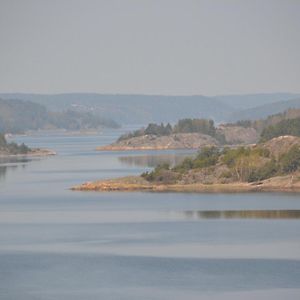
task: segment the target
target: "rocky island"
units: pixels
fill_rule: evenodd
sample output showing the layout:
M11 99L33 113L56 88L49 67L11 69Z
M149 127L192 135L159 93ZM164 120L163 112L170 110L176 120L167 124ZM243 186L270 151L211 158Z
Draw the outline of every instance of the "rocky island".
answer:
M286 135L273 138L265 142L245 147L243 146L231 149L229 148L220 148L213 146L203 148L195 158L187 158L181 163L172 168L168 164L160 165L150 172L145 172L139 176L135 176L85 183L81 185L73 187L73 190L87 191L91 190L96 191L146 191L203 192L236 192L259 191L291 191L300 192L300 138L295 136Z
M300 109L290 109L285 112L270 116L265 119L261 119L252 121L248 120L242 120L235 123L227 123L216 126L213 120L203 119L181 119L173 126L168 123L168 125L151 123L146 127L123 135L115 142L109 145L99 147L95 150L104 151L118 151L141 150L187 149L199 149L205 146L230 146L256 144L261 138L266 140L276 136L286 134L297 135L300 119ZM292 128L289 132L287 128Z
M213 120L199 119L183 119L178 121L178 123L172 126L168 123L167 125L150 123L146 128L142 128L133 132L123 135L115 142L109 145L98 147L97 150L102 151L116 151L139 150L153 150L176 149L199 149L205 146L219 146L225 144L244 144L255 143L259 137L256 130L253 128L247 128L242 126L234 125L229 126L225 125L215 127Z

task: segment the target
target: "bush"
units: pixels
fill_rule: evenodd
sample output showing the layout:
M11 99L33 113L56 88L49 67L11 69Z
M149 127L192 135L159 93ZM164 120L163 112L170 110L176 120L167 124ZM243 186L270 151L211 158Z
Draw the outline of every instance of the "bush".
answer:
M264 180L274 176L278 173L279 169L280 169L278 164L273 158L271 161L266 163L260 168L251 172L248 179L248 182L252 182L257 181Z
M0 150L7 152L10 154L16 155L17 154L25 154L29 152L30 152L31 149L23 143L20 145L17 144L13 142L11 143L7 143L7 142L4 135L0 133Z
M195 132L209 135L211 136L215 136L216 132L216 128L215 128L213 120L201 119L183 119L178 121L178 123L174 126L174 130L173 131L177 133L191 133Z
M293 119L288 119L280 121L280 122L275 125L271 125L267 127L262 131L261 136L260 142L264 142L269 140L275 137L286 135L300 136L300 117Z
M180 173L176 172L175 171L170 169L169 165L165 163L156 167L153 171L149 172L146 172L141 175L143 178L150 182L154 182L164 184L171 184L176 183L177 180L181 177Z
M204 147L198 154L195 159L190 158L186 158L182 163L173 168L174 171L181 172L181 173L191 169L202 168L212 166L216 164L219 158L220 154L218 148L214 147Z
M295 145L286 153L280 158L281 168L284 173L290 173L300 169L300 149L299 147Z

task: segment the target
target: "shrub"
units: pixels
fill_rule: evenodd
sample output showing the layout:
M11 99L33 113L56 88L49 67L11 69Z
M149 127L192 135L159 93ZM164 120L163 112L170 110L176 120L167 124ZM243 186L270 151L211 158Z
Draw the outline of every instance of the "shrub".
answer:
M286 153L280 158L281 168L284 173L290 173L300 169L300 147L295 145Z
M266 163L261 167L251 172L248 179L248 182L251 182L263 180L272 177L277 174L280 168L279 167L278 163L273 159L272 160Z

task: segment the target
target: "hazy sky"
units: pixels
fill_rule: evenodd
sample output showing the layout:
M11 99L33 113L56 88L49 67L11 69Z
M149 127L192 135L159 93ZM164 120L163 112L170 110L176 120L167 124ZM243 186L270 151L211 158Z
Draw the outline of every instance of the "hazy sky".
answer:
M209 95L231 93L275 92L279 91L300 92L300 0L268 0L213 1L163 0L153 1L138 0L108 1L78 0L0 0L0 92L35 92L50 93L73 92L128 93L164 94L202 94Z

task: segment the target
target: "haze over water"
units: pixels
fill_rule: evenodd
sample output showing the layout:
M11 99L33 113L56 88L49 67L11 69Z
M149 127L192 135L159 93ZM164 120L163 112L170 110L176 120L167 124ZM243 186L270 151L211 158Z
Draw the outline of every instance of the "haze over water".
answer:
M2 161L0 167L0 299L26 300L33 299L127 299L241 299L297 299L300 295L300 221L299 217L300 205L299 195L274 193L216 194L174 193L117 193L75 192L68 189L79 183L98 179L138 174L163 161L178 162L186 155L190 155L192 151L95 152L95 147L113 142L123 130L106 130L102 134L86 136L43 133L32 136L21 136L14 138L18 142L24 142L32 147L44 147L57 151L58 156L32 160Z

